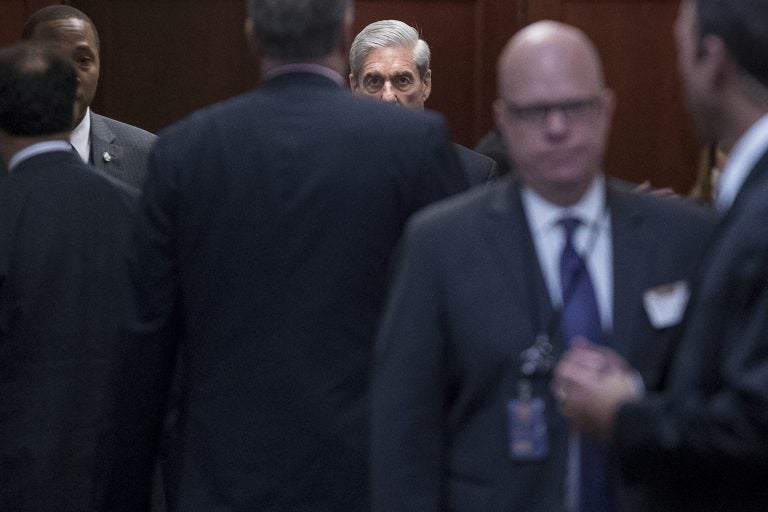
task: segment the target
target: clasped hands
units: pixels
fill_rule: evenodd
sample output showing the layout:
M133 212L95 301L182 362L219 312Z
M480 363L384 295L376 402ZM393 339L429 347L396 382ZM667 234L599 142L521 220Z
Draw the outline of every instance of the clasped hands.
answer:
M610 348L593 344L583 337L577 337L572 341L570 349L563 354L555 369L551 388L558 402L562 413L577 430L606 440L612 435L616 414L620 405L625 402L639 398L642 393L642 384L637 373L623 358Z

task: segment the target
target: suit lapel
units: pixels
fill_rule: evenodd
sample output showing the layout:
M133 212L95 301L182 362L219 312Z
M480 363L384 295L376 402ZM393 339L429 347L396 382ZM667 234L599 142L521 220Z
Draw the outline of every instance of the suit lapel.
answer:
M122 147L115 144L115 136L108 126L98 114L91 113L91 163L96 169L107 172L107 168L114 160L122 157Z
M638 299L644 293L643 284L644 272L650 271L648 240L652 240L650 233L646 233L647 228L643 214L628 201L629 196L608 186L607 199L611 214L613 273L613 325L612 346L621 353L626 354L631 348L643 350L632 343L632 333L635 333L637 319L643 315L642 304Z
M554 316L553 309L537 257L520 196L520 188L518 183L511 179L506 179L498 185L485 213L491 221L483 224L488 228L484 234L496 257L501 277L508 284L516 303L512 306L520 312L520 318L526 318L530 320L531 343L535 336L541 333L549 334L547 325Z

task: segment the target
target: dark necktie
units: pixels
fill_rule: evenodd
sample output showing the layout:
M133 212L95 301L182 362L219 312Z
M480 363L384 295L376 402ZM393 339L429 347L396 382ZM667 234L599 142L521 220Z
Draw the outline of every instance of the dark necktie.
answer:
M602 327L596 298L586 263L573 246L573 234L580 223L579 219L568 217L559 221L564 230L565 242L560 262L560 274L563 305L562 314L562 328L565 341L569 344L574 336L583 336L596 344L606 344L606 337ZM605 444L593 439L580 436L579 512L610 512L614 510L612 492L609 480L607 448Z

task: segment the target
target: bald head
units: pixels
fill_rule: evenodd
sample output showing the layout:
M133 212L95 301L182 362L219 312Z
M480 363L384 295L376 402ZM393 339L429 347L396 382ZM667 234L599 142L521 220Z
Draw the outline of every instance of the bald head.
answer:
M504 48L498 62L498 87L500 92L511 92L532 80L540 79L545 80L550 76L568 75L578 79L585 86L596 90L604 87L604 80L602 68L598 54L593 44L582 31L572 26L553 21L541 21L528 26L517 33Z
M498 98L494 104L496 123L503 136L516 170L523 183L551 202L562 205L573 204L581 198L596 176L602 173L603 158L613 112L613 94L605 88L602 69L596 49L584 33L574 27L551 21L543 21L531 25L518 32L507 44L498 61Z

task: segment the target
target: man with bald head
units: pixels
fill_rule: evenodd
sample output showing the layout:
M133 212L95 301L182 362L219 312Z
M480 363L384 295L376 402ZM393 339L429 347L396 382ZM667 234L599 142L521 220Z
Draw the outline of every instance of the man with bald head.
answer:
M506 176L491 186L428 207L411 219L405 234L396 275L379 335L375 360L372 474L375 511L468 511L598 512L631 510L632 498L620 485L604 444L571 431L559 414L549 386L552 366L561 352L573 344L610 345L638 369L636 384L656 388L669 346L669 337L681 317L681 308L664 307L666 298L684 295L687 272L711 230L710 219L680 203L616 189L603 173L603 159L615 102L613 93L605 86L599 56L586 35L572 26L546 21L528 26L511 39L498 61L498 98L494 104L496 123L508 147L518 179Z
M423 110L432 89L432 75L430 67L431 52L428 45L415 28L399 20L381 20L368 25L355 37L349 52L350 73L349 78L351 90L356 95L401 106L414 111ZM458 144L453 144L470 185L477 185L492 181L497 175L497 163L492 159Z

